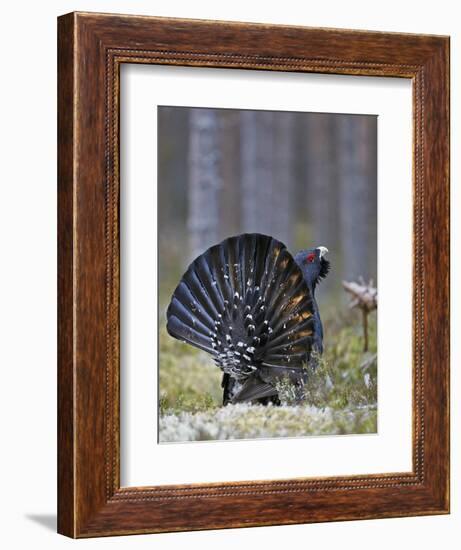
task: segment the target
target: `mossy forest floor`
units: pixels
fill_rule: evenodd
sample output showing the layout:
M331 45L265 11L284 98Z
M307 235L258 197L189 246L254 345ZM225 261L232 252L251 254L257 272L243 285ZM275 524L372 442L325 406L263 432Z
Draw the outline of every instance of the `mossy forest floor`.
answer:
M325 351L315 372L311 372L305 388L304 400L300 403L291 401L289 390L282 395L282 406L266 406L245 404L222 406L221 372L214 364L209 355L172 338L167 334L163 322L160 334L160 368L159 385L160 391L159 442L170 442L308 436L375 433L377 429L377 376L376 315L369 315L369 352L363 352L363 337L359 313L345 310L344 316L324 321Z

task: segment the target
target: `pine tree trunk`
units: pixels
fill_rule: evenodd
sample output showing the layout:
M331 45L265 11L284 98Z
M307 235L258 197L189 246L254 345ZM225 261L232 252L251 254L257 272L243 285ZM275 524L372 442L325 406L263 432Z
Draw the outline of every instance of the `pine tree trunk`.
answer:
M275 113L274 136L274 147L272 156L273 166L273 185L271 214L272 218L273 236L285 243L288 247L292 247L293 243L294 215L294 196L295 192L294 177L294 158L295 152L294 127L295 115L292 113Z
M337 188L334 143L333 137L334 133L334 125L332 116L324 114L311 114L307 121L307 157L306 176L309 182L308 205L313 236L313 245L324 246L333 251L337 248L337 235L334 229L338 213Z
M221 163L222 165L222 191L220 195L220 221L221 233L220 238L225 238L239 233L240 229L240 199L241 195L240 182L240 115L238 110L223 110L219 112L220 134L220 149L222 153Z
M173 226L178 236L185 233L185 227L186 213L188 208L187 201L184 191L188 184L188 141L189 119L187 108L169 107L158 107L158 134L159 138L158 157L158 198L160 207L158 213L160 227ZM168 246L171 246L171 235L160 235L160 239L167 241Z
M342 248L343 277L349 280L353 280L362 277L367 280L376 275L376 244L377 224L376 185L376 117L343 115L337 118L338 158L338 172L340 196L340 220Z
M274 116L272 112L252 111L241 111L241 182L242 226L244 231L266 233L270 230L271 212L273 205L272 201L273 187L273 152Z
M218 143L219 133L219 126L216 111L209 109L191 109L189 120L189 181L188 222L190 258L194 258L219 240L218 232L219 220L219 192L221 188L220 155Z

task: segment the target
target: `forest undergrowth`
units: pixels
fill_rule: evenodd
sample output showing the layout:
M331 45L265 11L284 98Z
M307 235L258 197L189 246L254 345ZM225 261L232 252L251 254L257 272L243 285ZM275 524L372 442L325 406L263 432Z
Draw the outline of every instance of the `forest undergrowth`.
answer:
M222 406L221 371L217 368L209 355L170 337L167 333L163 321L160 333L159 417L159 442L168 442L217 440L377 433L377 333L376 312L369 316L369 348L367 352L363 352L363 335L359 312L346 309L343 314L324 319L325 349L316 369L309 371L302 401L293 398L292 387L283 384L279 387L282 406L243 404Z

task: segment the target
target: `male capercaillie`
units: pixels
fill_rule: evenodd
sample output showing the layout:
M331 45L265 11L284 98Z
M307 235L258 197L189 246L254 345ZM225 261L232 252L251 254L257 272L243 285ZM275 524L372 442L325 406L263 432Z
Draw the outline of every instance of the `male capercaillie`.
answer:
M263 403L270 401L278 403L278 382L285 379L300 388L307 382L307 366L313 361L313 356L323 352L323 329L315 294L317 283L328 274L330 263L325 259L326 247L320 247L299 251L294 258L284 244L269 236L258 234L244 234L227 239L210 248L193 261L177 286L167 311L167 329L170 335L210 353L216 364L223 372L223 404L251 401Z

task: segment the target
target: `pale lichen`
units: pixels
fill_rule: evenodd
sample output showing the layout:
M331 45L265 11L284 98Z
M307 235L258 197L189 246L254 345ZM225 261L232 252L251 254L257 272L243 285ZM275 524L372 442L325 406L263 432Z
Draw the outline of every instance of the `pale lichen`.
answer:
M245 404L222 406L222 372L215 365L210 355L172 338L165 332L165 320L161 318L159 385L159 441L166 442L284 437L297 437L326 435L375 433L377 428L377 355L376 318L371 319L369 328L370 348L369 353L363 353L362 336L358 319L352 314L348 316L337 316L325 320L325 350L323 356L315 358L315 366L310 365L307 370L307 380L303 387L295 387L287 381L281 380L279 389L282 407Z
M216 440L224 440L333 435L356 433L376 433L377 412L375 407L363 407L339 411L331 408L320 409L316 407L303 405L297 406L270 406L240 404L232 405L209 411L197 412L166 413L159 418L159 442L170 442Z

